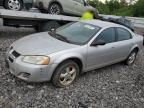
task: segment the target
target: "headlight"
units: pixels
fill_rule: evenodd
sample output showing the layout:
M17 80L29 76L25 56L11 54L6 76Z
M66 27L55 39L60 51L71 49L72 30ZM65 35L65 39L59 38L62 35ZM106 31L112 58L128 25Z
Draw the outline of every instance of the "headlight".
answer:
M50 60L49 57L43 56L26 56L21 60L24 62L32 64L43 65L48 65Z

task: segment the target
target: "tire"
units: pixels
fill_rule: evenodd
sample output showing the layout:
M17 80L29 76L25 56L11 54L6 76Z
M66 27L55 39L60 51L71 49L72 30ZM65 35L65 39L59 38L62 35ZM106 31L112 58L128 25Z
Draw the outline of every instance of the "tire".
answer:
M4 5L4 6L6 9L19 11L23 9L24 5L23 7L23 3L22 0L5 0Z
M67 61L66 61L60 64L56 70L55 71L52 77L52 81L53 85L55 85L57 87L64 87L68 86L72 83L73 83L76 78L79 74L80 69L79 68L78 64L73 61L69 60ZM72 72L73 71L75 72Z
M135 48L129 55L125 61L125 64L128 65L132 65L135 61L135 60L138 52Z
M50 5L48 9L48 13L50 14L54 14L58 15L62 13L62 7L57 3L54 3L50 4Z
M51 29L55 29L61 26L60 25L58 22L54 21L48 21L50 22L45 22L40 24L37 28L38 29L34 29L39 32L51 31Z

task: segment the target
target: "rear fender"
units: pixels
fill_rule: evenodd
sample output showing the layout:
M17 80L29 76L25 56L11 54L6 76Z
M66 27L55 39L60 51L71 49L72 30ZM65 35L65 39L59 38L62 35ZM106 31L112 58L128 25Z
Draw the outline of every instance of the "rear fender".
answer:
M137 44L133 46L129 52L129 54L136 48L140 49L138 45Z

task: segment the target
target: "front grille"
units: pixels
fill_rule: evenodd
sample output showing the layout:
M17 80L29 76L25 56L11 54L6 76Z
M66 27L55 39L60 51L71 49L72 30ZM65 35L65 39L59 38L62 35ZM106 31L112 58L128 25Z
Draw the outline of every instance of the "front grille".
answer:
M12 55L16 58L20 56L20 54L14 50L12 53Z

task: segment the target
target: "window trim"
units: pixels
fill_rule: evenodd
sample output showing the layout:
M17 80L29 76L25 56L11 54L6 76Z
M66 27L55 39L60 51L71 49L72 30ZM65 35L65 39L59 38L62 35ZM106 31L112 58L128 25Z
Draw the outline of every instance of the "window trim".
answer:
M101 31L99 35L91 42L90 47L92 43L96 41L97 41L97 39L103 31L104 31L111 28L113 29L115 33L113 34L115 34L115 38L114 42L106 43L107 44L118 42L116 41L116 37L117 39L115 27L111 27L107 28Z
M130 31L124 28L120 27L115 27L116 35L116 42L124 41L132 39L133 37ZM122 29L128 32L129 32L130 36L130 38L125 40L118 40L118 28Z
M83 1L83 3L76 0L74 0L74 1L83 5L84 5L84 0L80 0Z

